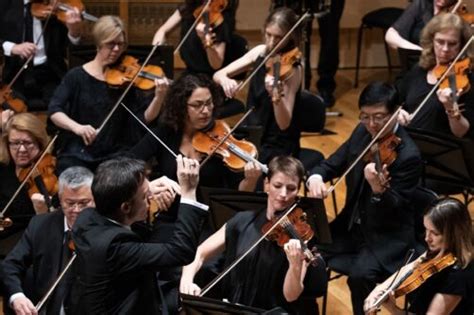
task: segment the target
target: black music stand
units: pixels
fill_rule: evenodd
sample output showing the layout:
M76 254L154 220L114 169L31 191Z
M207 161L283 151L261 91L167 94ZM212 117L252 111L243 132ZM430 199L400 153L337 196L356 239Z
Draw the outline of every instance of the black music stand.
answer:
M242 192L234 190L218 188L201 187L202 202L210 206L210 215L209 217L212 228L216 231L238 212L245 211L261 211L266 208L267 196L265 193ZM328 244L332 242L324 202L320 199L302 197L299 202L301 207L307 214L307 221L312 227L315 232L315 240L316 244Z
M68 45L68 63L69 69L83 64L93 59L98 51L95 45ZM167 78L172 79L174 66L173 47L168 45L164 45L162 46L158 46L150 60L149 64L160 66L163 70ZM141 64L154 47L150 45L129 45L125 53L139 59Z
M261 314L265 312L265 310L238 304L235 304L215 299L184 294L180 294L182 300L182 304L185 314L189 315L220 314Z
M421 153L423 161L423 172L422 176L423 184L429 188L440 194L455 194L459 193L463 194L466 205L470 202L469 196L473 195L474 191L474 146L472 141L468 139L458 138L449 135L423 130L411 128L407 128L410 135L417 145Z

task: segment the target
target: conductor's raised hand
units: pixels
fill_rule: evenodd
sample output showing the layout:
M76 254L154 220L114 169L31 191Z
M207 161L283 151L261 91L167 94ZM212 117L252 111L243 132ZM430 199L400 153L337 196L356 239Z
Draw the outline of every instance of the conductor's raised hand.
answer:
M196 190L199 180L199 172L200 166L198 160L190 159L178 154L177 159L177 176L181 189L181 193L182 197L194 200L196 199Z

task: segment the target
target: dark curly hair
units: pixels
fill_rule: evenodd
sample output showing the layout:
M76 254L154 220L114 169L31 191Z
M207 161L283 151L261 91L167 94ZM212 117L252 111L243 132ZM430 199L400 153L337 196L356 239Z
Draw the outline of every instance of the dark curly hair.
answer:
M214 105L213 114L214 116L216 108L222 105L223 99L223 95L218 85L211 80L208 76L201 74L185 74L173 82L168 91L161 110L160 121L164 124L169 126L176 131L182 131L184 128L187 115L187 106L188 100L196 88L208 88L210 91Z

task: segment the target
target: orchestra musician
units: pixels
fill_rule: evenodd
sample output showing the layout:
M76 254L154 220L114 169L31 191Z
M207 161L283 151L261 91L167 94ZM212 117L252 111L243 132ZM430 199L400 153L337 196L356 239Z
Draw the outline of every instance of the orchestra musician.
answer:
M295 62L289 65L291 70L287 77L277 84L279 90L274 91L274 76L266 74L265 67L261 67L250 82L247 103L247 108L255 108L254 123L249 118L249 123L263 126L263 134L261 140L261 151L259 155L259 160L264 163L268 163L272 158L278 155L287 155L298 156L300 148L299 142L300 132L298 125L293 117L300 101L302 72L301 66L296 57ZM214 80L221 85L227 97L232 97L239 88L239 83L231 77L239 73L252 69L252 67L261 63L266 55L274 48L297 21L297 15L289 8L281 7L271 12L264 23L264 43L253 48L243 56L214 74ZM300 32L296 29L276 53L284 55L299 45ZM278 97L272 97L273 93L278 93Z
M26 168L35 163L47 146L49 138L46 131L46 126L41 120L31 113L22 113L14 115L9 119L4 127L0 143L0 175L2 179L0 182L0 204L2 211L14 194L20 185L19 174ZM3 257L10 251L19 239L24 228L28 225L28 222L35 214L47 212L48 208L45 202L44 196L39 193L35 193L29 196L26 185L13 200L11 205L4 216L12 218L13 225L0 232L1 237L0 256Z
M44 22L33 16L31 12L31 5L33 1L27 0L5 0L0 3L0 47L5 57L5 63L2 75L3 84L9 84L28 58L34 56L32 64L13 85L13 89L21 94L26 98L31 109L42 110L46 108L53 93L67 69L65 61L67 47L69 42L76 45L79 43L82 33L82 26L81 15L77 9L67 10L65 24L52 16L44 32L44 36L41 35Z
M438 272L426 273L427 281L417 280L418 284L413 292L409 293L407 297L409 301L408 314L474 314L474 261L473 257L474 249L474 237L472 227L472 220L465 205L453 198L447 198L439 201L425 212L424 218L425 234L425 240L427 244L427 252L415 261L403 267L400 274L413 269L416 274L417 264L436 260L446 255L452 254L456 260L453 264L448 266ZM392 276L374 289L366 300L366 310L371 312L371 306L383 292L387 290L394 276ZM402 310L395 305L394 300L391 296L383 305L392 314L407 314L405 310Z
M80 304L74 314L160 314L156 278L156 272L165 267L178 266L190 263L195 255L201 226L207 214L208 207L196 201L196 188L199 178L199 163L195 160L186 158L179 155L177 159L177 175L181 191L181 200L175 232L167 243L144 243L138 235L131 231L131 223L145 220L148 212L149 201L152 196L145 173L145 162L128 158L115 159L104 162L97 168L92 186L92 191L97 208L85 209L78 218L73 228L73 239L78 257L77 264L77 274L80 279Z
M48 111L52 122L63 131L60 136L58 147L58 173L70 166L79 165L87 167L93 170L102 161L119 152L126 150L142 136L142 130L124 109L120 107L113 114L109 122L104 127L102 131L98 129L123 91L119 89L111 88L106 81L105 72L111 66L119 62L126 48L127 38L123 22L117 16L102 16L93 27L92 34L97 50L95 58L82 66L74 68L68 72L56 90L50 102ZM143 100L136 89L127 94L123 102L129 106L145 123L149 123L157 117L168 83L166 78L155 79L155 97L149 102Z
M319 248L327 255L329 267L332 259L339 255L348 256L344 272L348 274L348 283L351 293L352 306L354 314L364 314L363 306L364 300L378 282L394 272L401 263L407 250L415 246L415 233L413 228L414 216L410 208L410 201L421 175L421 159L418 149L405 130L393 119L380 137L379 147L393 147L390 143L384 146L382 140L395 136L402 141L394 146L388 155L379 151L371 152L369 162L359 161L346 177L347 193L344 208L330 225L333 242L328 248ZM348 140L344 143L327 159L313 169L307 183L310 195L320 199L326 197L328 190L324 183L340 176L361 153L375 135L382 129L396 109L397 102L396 89L391 85L380 82L373 82L366 86L359 97L360 121ZM396 157L391 164L380 158L380 165L376 164L377 158L374 154Z
M255 248L233 269L222 279L223 283L221 288L222 296L232 302L269 310L279 307L291 314L318 314L317 304L315 300L316 296L320 296L325 292L327 285L324 260L317 258L318 266L308 265L302 252L300 240L290 239L281 249L275 242L264 240ZM302 163L297 159L286 156L274 157L268 165L269 169L264 185L268 198L266 210L239 212L215 233L203 242L198 248L193 262L183 268L183 274L180 284L180 292L188 294L197 295L201 294L201 289L195 282L194 277L201 268L203 264L211 258L222 253L225 260L224 267L230 265L258 240L262 233L262 226L293 204L296 200L299 188L304 176L304 169Z
M195 29L191 31L189 36L182 44L180 51L180 55L186 65L186 71L193 73L203 73L212 76L214 72L223 66L227 47L231 44L232 38L235 28L235 16L238 5L238 0L232 0L228 1L213 1L227 4L222 12L211 12L210 14L221 15L223 20L217 25L210 25L209 33L205 31L206 25L202 19L196 24ZM200 12L199 8L203 7L207 1L199 0L186 0L168 19L156 32L153 39L153 44L159 43L164 44L170 32L180 25L181 39L183 38L195 21L196 17L194 13Z
M422 50L420 43L420 39L421 31L432 18L442 12L446 12L448 8L457 2L457 0L413 0L394 24L386 31L385 38L387 44L394 49L401 48L413 50Z
M181 36L179 53L186 66L185 72L196 74L202 73L211 77L215 72L241 56L247 51L246 40L235 34L235 15L239 4L239 0L212 0L209 9L210 26L208 30L203 18L197 23L194 29L190 31L207 0L186 0L168 19L156 32L153 39L153 44L164 44L168 35L179 25L180 27ZM225 99L222 106L217 107L217 117L227 117L243 110L244 104L239 100L235 98ZM225 6L221 12L220 5ZM189 36L185 37L189 31Z
M467 137L474 139L474 92L473 88L458 86L461 82L474 83L474 78L469 65L465 71L458 71L460 76L456 76L456 91L449 86L437 89L436 95L431 96L416 116L412 118L409 114L416 110L418 106L432 88L437 81L436 73L439 66L447 68L459 53L473 33L468 24L456 14L444 13L436 16L425 27L421 36L421 44L423 49L418 66L413 68L402 81L399 88L401 92L400 99L404 104L404 108L398 117L401 124L407 124L412 127L453 135L457 137ZM469 61L474 60L474 46L470 45L467 50L466 56L461 56ZM458 104L464 104L464 106L458 108Z
M76 219L82 209L95 206L91 190L93 175L91 171L83 167L72 167L65 170L59 177L59 190L58 194L61 207L61 211L35 216L30 222L20 240L3 262L3 273L2 278L6 291L6 301L17 315L24 314L38 314L35 305L46 293L68 261L68 236ZM62 307L65 313L69 315L69 306L65 298L70 293L73 277L68 277L63 280L64 285L57 288L44 307L46 314L59 314ZM32 282L27 280L29 267L33 269Z

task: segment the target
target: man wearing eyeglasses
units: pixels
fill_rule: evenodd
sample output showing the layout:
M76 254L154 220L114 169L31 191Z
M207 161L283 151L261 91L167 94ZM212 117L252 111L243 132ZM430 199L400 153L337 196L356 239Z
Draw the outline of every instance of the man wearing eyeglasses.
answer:
M46 293L70 259L72 253L69 247L70 231L79 213L85 208L95 206L91 190L93 175L88 169L81 167L70 167L59 176L59 198L62 211L58 211L33 217L19 242L3 261L2 279L6 293L4 301L5 313L11 313L11 309L17 314L38 314L35 305ZM73 280L73 272L69 271L43 307L45 314L67 314L71 302L71 291ZM26 270L34 270L32 275Z
M348 140L334 153L311 171L307 184L311 195L318 198L326 198L328 189L324 182L342 176L351 163L358 157L377 133L387 124L380 138L379 147L392 133L402 141L397 145L398 140L392 140L396 158L391 164L382 160L377 166L374 150L369 150L370 159L361 159L347 175L345 179L347 187L345 207L331 224L333 244L324 251L330 267L348 275L348 284L351 290L352 305L354 314L364 314L363 307L364 300L376 283L395 272L403 263L405 253L415 246L415 233L413 227L414 216L410 208L410 202L421 174L421 159L417 148L404 129L396 123L396 119L389 120L396 109L396 89L392 86L378 81L368 85L362 92L359 99L360 122Z

